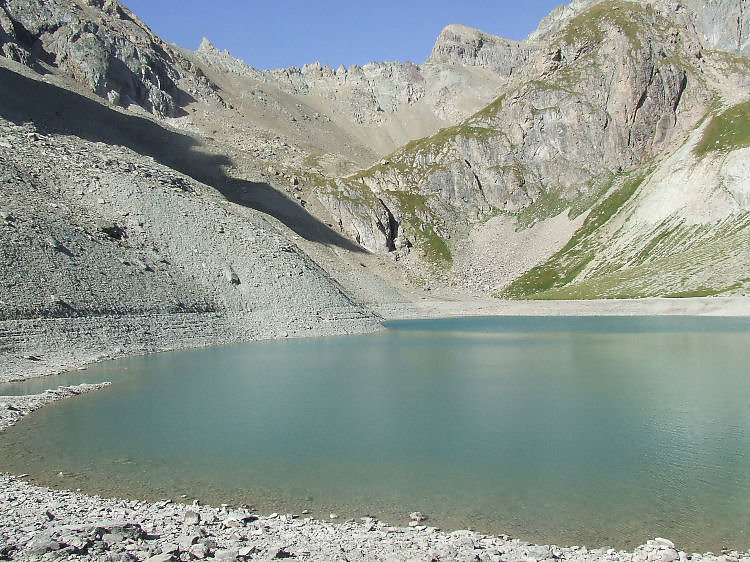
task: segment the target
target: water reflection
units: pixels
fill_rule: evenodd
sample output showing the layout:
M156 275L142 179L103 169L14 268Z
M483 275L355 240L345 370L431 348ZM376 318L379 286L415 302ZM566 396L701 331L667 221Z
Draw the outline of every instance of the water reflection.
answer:
M750 547L750 380L748 376L750 323L744 319L668 318L482 318L396 324L385 333L359 337L290 340L158 355L97 366L84 374L89 381L115 380L111 389L45 408L0 437L0 469L31 473L37 481L56 484L59 470L68 475L63 484L98 492L155 498L187 494L207 501L255 504L270 511L309 509L321 515L334 511L346 517L373 514L403 525L410 510L426 511L435 525L509 534L537 542L631 547L657 535L670 537L686 550Z

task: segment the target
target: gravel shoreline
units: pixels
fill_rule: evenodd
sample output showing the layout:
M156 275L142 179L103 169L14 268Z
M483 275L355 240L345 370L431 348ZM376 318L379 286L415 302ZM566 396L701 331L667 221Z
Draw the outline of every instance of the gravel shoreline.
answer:
M487 536L468 531L444 532L423 524L417 517L410 527L393 527L369 517L340 523L315 520L302 514L273 514L266 516L227 507L191 506L163 501L154 503L98 497L65 490L54 490L31 485L16 476L0 473L0 560L192 560L199 559L240 560L294 557L305 560L544 560L561 559L579 561L607 560L635 562L689 560L750 562L750 551L698 554L682 553L669 540L656 538L630 552L601 549L534 545L504 536ZM658 314L750 315L750 299L648 299L643 301L533 302L428 300L393 305L378 311L388 319L491 314L523 315ZM86 350L86 343L98 342L87 355L71 350L71 345L59 347L55 356L42 362L8 353L9 321L0 324L0 338L6 337L2 353L3 380L25 379L79 367L84 363L144 352L226 343L215 338L216 333L229 333L223 329L213 332L208 328L196 338L169 338L157 349L148 349L135 337L131 346L107 347L100 338L85 337L75 345ZM103 384L65 387L30 396L0 396L0 432L30 412L56 400L65 399L109 385ZM354 320L342 326L334 322L295 334L269 330L262 338L360 332L374 329L369 321ZM16 352L43 345L48 351L63 342L71 331L51 331L43 326L41 330L27 332L16 343Z
M467 531L442 532L430 526L392 527L369 517L338 523L330 523L292 514L259 516L248 510L177 504L166 501L152 503L101 498L68 491L56 491L32 486L12 476L0 473L0 508L3 522L0 526L0 557L16 560L62 559L167 561L211 558L219 560L270 560L278 558L297 558L303 560L545 560L669 562L679 560L750 561L750 553L731 552L719 555L689 555L678 550L666 539L654 539L630 552L580 547L565 548L530 544L504 536L494 537Z

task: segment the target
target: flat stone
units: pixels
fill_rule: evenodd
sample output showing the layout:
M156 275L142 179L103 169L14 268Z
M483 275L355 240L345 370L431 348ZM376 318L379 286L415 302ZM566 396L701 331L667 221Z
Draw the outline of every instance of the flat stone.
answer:
M664 550L659 552L658 562L674 562L680 558L679 554L675 549L671 548L667 548Z
M191 534L187 535L182 535L178 538L177 543L179 546L180 550L186 551L190 550L190 547L196 543L200 537L198 534Z
M238 550L228 549L223 549L221 550L217 550L214 554L214 559L217 560L233 562L233 561L237 560L239 555Z
M144 562L171 562L177 559L171 554L167 553L162 553L149 558Z
M163 554L173 554L179 552L180 548L177 544L173 543L167 543L163 545L162 544L161 551Z
M47 535L38 535L30 540L26 545L25 549L33 554L41 555L59 550L61 546L59 543Z
M207 546L203 544L193 544L189 549L189 553L193 556L198 559L203 559L208 556L209 550Z
M240 548L238 551L238 555L241 557L250 557L250 556L258 551L257 547L253 546L247 546Z
M190 510L185 513L184 519L184 523L188 525L198 525L201 520L200 514L194 511Z

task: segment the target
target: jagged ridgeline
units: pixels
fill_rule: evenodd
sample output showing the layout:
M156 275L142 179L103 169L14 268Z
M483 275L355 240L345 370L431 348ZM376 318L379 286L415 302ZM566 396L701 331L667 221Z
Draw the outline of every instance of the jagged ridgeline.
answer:
M525 252L536 257L488 274L496 264L473 262L483 286L498 295L515 298L579 298L708 295L746 291L750 277L748 234L750 179L748 102L747 13L740 2L717 4L693 12L689 6L611 1L574 3L548 18L536 33L506 56L523 59L493 102L466 119L431 136L408 143L368 169L323 184L318 188L323 200L358 239L372 251L393 251L405 246L417 247L426 262L450 278L467 265L466 256L512 260ZM494 237L493 244L515 246L511 254L504 248L475 248L489 239L482 235L511 223L518 236ZM562 216L572 224L552 239L542 225Z
M194 143L223 156L222 166L205 166L205 160L162 156L131 141L127 146L208 185L228 199L271 214L304 239L327 242L346 236L345 251L361 249L393 259L412 283L458 287L509 298L581 298L745 294L750 284L750 117L750 13L745 0L650 2L576 0L553 11L524 42L511 41L458 25L447 26L423 64L388 62L332 69L319 63L270 71L254 69L204 40L195 53L161 41L129 10L114 0L0 0L0 53L35 70L66 76L107 102L185 132ZM217 301L198 292L193 299L205 309Z

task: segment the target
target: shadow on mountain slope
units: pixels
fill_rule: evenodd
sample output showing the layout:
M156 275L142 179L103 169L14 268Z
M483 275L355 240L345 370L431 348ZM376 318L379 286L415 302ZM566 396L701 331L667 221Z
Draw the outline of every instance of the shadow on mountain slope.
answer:
M362 248L330 228L268 184L252 182L228 177L221 167L232 164L228 156L200 150L204 144L191 136L166 129L148 119L114 110L94 100L57 86L27 77L6 68L0 67L0 116L17 124L33 122L41 134L72 134L89 141L123 146L215 188L231 201L257 210L275 217L300 236L308 240L334 245L356 252L365 252Z

